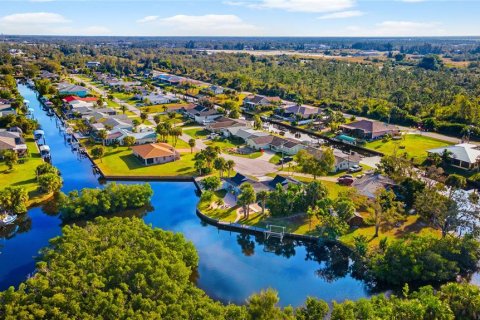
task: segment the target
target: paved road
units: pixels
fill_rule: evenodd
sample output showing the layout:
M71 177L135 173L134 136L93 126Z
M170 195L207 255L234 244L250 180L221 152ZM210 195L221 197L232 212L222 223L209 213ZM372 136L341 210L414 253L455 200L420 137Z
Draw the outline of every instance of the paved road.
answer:
M82 79L74 75L70 75L70 76L74 81L79 82L85 83L86 87L104 97L108 96L109 92L106 91L90 83L86 82ZM126 106L127 110L128 110L135 114L135 116L139 117L141 113L139 109L134 106L123 101L115 97L112 100L117 104ZM153 121L153 115L149 115L152 117L152 123Z

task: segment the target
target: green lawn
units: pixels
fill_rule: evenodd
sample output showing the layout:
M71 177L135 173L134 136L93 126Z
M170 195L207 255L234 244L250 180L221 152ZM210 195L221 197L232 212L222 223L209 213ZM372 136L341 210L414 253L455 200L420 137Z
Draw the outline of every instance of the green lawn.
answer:
M414 134L405 134L401 140L391 140L385 143L380 140L367 143L365 147L374 150L384 153L386 155L392 155L396 148L398 156L407 153L409 159L413 158L416 164L421 164L426 159L427 155L426 151L433 148L452 145L451 143L420 135Z
M243 144L243 143L237 140L223 139L221 140L214 140L205 142L206 145L215 146L221 147L219 148L223 150L228 149L235 148Z
M282 154L281 153L277 153L268 161L273 164L278 164L279 162L282 158Z
M133 99L134 95L133 93L115 92L110 94L120 100L122 100L128 103L133 104L132 97Z
M132 153L131 149L127 147L106 147L106 152L103 158L95 161L95 162L105 175L112 176L157 176L162 177L185 176L191 176L195 175L194 162L193 160L194 154L184 153L181 155L181 159L170 163L147 166L143 165Z
M184 102L181 102L177 103L173 103L163 104L153 105L142 107L142 109L144 109L148 108L148 112L151 113L160 113L167 112L171 109L177 110L177 109L182 107L184 106L188 106L188 104Z
M206 138L209 133L208 131L202 128L194 128L190 129L184 129L183 132L193 138L199 138L203 139Z
M14 166L12 171L8 171L7 167L2 160L0 163L0 183L2 187L12 186L15 187L22 187L29 193L29 205L40 202L49 196L38 192L38 186L35 173L37 166L43 163L33 138L27 138L27 144L30 155L30 157L26 158L23 163L19 163Z
M227 153L233 156L242 157L242 158L255 159L261 156L262 156L262 152L259 151L250 153L251 154L243 154L232 152L228 152L227 150Z

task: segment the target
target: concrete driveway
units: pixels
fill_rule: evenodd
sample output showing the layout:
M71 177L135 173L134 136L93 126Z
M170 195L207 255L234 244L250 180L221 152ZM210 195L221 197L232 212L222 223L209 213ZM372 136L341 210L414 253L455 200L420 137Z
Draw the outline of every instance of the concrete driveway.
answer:
M228 160L232 160L235 161L235 171L236 171L242 174L256 177L260 177L264 176L268 173L277 172L277 166L273 164L268 162L269 161L261 158L263 157L267 158L266 154L256 159L252 159L230 155L228 154L222 154L221 156Z

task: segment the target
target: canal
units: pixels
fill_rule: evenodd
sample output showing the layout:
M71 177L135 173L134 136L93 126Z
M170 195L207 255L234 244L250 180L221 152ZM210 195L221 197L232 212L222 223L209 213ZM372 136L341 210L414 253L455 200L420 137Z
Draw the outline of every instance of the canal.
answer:
M277 238L266 241L263 237L220 230L204 223L198 218L195 211L198 200L194 184L182 182L151 182L154 193L150 208L139 212L126 212L119 215L142 217L147 224L167 230L183 233L195 246L199 254L200 260L198 270L197 285L213 298L225 302L243 303L248 296L263 289L274 288L279 292L281 304L297 306L303 303L307 296L313 296L329 301L335 300L356 299L368 296L368 292L363 282L352 277L351 272L351 263L348 250L336 245L318 245L289 240L285 240L280 244ZM18 228L4 233L0 243L0 289L4 290L10 286L17 286L34 271L35 260L40 249L48 245L48 240L61 234L61 221L50 205L29 209L27 215L18 221ZM29 101L35 117L45 132L46 143L51 147L52 163L61 171L64 181L63 192L89 187L100 187L101 185L94 174L89 160L80 158L71 149L58 128L54 117L48 117L41 108L34 91L20 84L19 90L23 97Z

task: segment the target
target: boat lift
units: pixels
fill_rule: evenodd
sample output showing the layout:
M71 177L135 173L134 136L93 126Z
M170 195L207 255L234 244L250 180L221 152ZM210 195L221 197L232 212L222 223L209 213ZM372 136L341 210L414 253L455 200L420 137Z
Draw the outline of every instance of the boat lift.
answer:
M275 237L280 239L281 243L285 234L285 228L284 226L268 225L267 226L265 232L264 230L265 237L267 240L271 237Z

